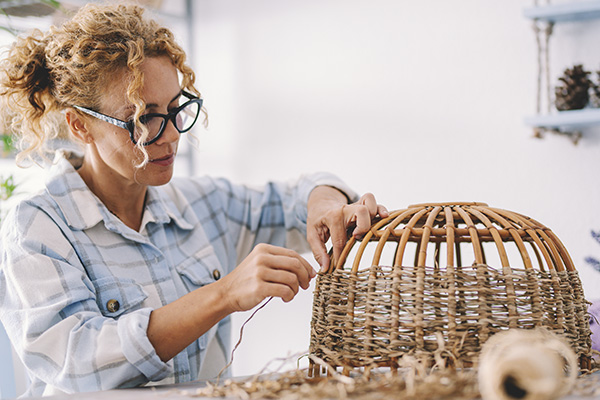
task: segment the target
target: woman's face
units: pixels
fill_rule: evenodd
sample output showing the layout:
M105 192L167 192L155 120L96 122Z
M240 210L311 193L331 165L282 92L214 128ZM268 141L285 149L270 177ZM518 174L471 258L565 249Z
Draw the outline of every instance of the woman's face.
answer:
M92 148L86 152L86 163L91 161L92 173L104 181L130 183L155 186L168 183L173 175L174 162L180 135L170 121L160 139L146 147L149 157L149 161L146 166L139 168L135 167L143 161L143 156L130 139L129 131L106 122L93 118L91 120ZM169 58L165 56L147 58L141 66L144 77L144 84L141 94L147 109L142 113L157 113L166 114L178 106L181 89L179 85L177 71ZM130 75L124 72L115 76L109 83L106 94L102 97L99 111L105 114L124 121L132 120L136 108L126 99L126 89Z

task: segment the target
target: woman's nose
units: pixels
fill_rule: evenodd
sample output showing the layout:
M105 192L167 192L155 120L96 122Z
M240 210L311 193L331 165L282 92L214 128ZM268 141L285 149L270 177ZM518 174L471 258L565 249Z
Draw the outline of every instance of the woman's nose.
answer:
M164 143L170 143L178 141L180 137L179 131L175 127L174 122L170 118L167 122L163 132L159 139L155 143L159 144Z

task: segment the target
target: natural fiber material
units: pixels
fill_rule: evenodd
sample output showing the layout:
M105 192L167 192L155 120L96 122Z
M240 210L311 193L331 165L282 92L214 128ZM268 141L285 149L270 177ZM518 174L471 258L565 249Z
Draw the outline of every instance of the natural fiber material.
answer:
M276 374L255 376L249 379L225 381L223 385L210 384L193 392L180 393L192 397L230 397L244 399L282 399L289 400L334 399L384 400L388 399L427 400L446 398L469 400L478 398L477 377L475 371L431 370L412 357L406 355L400 362L402 367L394 374L377 370L372 372L369 377L358 375L348 377L337 373L320 360L313 357L313 361L332 373L327 377L315 378L307 378L307 371L299 369Z
M476 366L482 345L495 333L510 328L526 328L543 327L564 337L576 353L583 368L590 369L591 345L587 305L579 278L572 261L563 245L552 231L535 220L513 212L489 207L482 203L438 203L417 205L393 212L390 216L376 223L360 242L350 239L337 263L326 273L319 276L314 294L310 353L336 367L342 367L345 374L357 368L367 371L379 365L398 369L400 357L407 354L432 365ZM319 377L321 368L313 364L311 373ZM345 261L351 259L353 263L345 268Z
M307 377L307 371L298 369L269 375L259 375L244 379L228 379L222 384L209 384L205 387L194 390L177 390L178 395L193 397L216 397L221 398L303 400L333 399L380 400L402 399L406 400L471 399L480 399L476 370L430 369L412 357L404 355L399 361L401 366L396 372L377 370L373 370L368 377L356 374L347 377L334 371L327 377L311 378ZM586 396L591 397L600 395L600 374L580 376L570 394L576 396ZM325 365L322 361L314 359L315 363L331 371L331 367Z
M542 328L537 328L533 330L513 329L499 333L490 338L484 345L481 354L478 375L479 389L484 400L553 400L569 393L574 386L578 373L576 356L566 341Z

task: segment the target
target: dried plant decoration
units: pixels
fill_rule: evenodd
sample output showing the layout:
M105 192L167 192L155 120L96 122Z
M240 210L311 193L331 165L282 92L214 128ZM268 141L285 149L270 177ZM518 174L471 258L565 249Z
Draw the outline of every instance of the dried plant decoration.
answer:
M463 399L475 399L479 396L476 373L472 371L436 370L432 372L412 356L404 356L400 362L403 367L393 374L389 370L373 370L368 378L363 375L354 374L350 377L337 373L330 365L311 355L312 362L331 372L327 377L309 378L306 371L301 369L266 375L257 375L248 379L236 380L229 379L222 384L208 383L206 387L191 391L179 392L190 397L229 397L243 399L270 399L303 400L330 398L372 400L401 399L412 400L423 400L444 398Z
M260 374L244 379L229 379L221 384L208 382L203 388L185 390L177 390L177 394L188 397L216 397L220 398L257 399L309 400L326 399L389 400L395 399L416 400L456 399L468 400L473 399L498 400L480 392L481 381L475 369L430 368L412 356L404 355L399 360L400 368L394 372L387 368L371 369L369 376L353 373L348 376L336 372L334 368L316 357L310 355L311 361L330 373L325 377L311 378L307 376L307 370L296 369L291 371L267 374ZM580 396L600 396L600 374L580 376L569 394ZM532 400L536 397L523 397L521 393L510 393L504 400ZM492 367L492 373L501 371ZM559 393L567 392L561 388ZM500 357L500 362L506 361Z
M582 109L586 107L590 99L589 90L593 85L589 78L590 72L585 70L582 65L576 65L571 68L566 68L562 76L557 79L562 83L555 87L555 107L560 111Z

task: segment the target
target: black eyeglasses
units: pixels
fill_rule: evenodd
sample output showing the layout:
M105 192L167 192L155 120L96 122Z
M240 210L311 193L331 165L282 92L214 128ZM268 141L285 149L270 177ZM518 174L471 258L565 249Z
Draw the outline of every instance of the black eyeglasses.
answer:
M143 115L139 118L140 122L148 129L148 135L147 140L143 142L143 146L147 146L155 142L162 136L169 121L171 121L179 133L184 133L190 130L193 126L198 118L204 100L182 90L182 95L190 99L167 114L151 113ZM73 106L77 109L99 119L129 131L132 142L137 145L142 133L136 126L133 120L127 121L123 121L81 106Z

